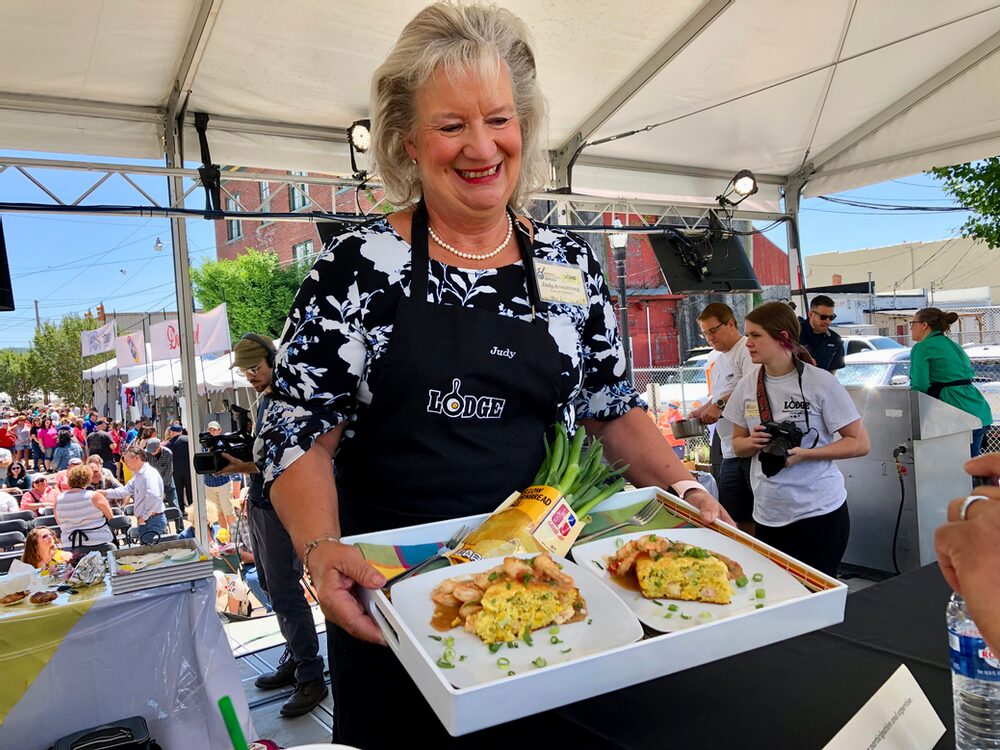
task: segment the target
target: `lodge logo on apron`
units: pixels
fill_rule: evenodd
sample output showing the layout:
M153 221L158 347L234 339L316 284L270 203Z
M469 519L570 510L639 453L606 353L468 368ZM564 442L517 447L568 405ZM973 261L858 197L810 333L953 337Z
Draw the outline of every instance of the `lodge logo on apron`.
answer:
M460 392L461 386L461 380L456 378L452 382L452 390L447 393L434 389L430 389L427 407L427 413L442 414L452 418L497 419L501 417L505 404L505 399L495 397L464 395Z

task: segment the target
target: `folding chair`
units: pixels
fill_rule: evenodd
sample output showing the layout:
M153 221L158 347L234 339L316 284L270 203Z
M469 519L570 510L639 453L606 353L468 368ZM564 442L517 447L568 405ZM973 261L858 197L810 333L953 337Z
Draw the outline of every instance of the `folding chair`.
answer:
M27 521L19 519L12 519L0 521L0 533L13 532L20 532L25 538L33 524L33 521Z
M183 515L179 508L168 506L165 509L165 516L168 523L173 522L176 533L179 535L183 529Z
M19 545L23 545L25 541L25 535L18 531L9 531L7 532L0 533L0 550L11 550Z
M0 513L0 522L12 520L22 520L30 522L34 520L35 516L34 512L30 510L25 510L23 511L16 511Z

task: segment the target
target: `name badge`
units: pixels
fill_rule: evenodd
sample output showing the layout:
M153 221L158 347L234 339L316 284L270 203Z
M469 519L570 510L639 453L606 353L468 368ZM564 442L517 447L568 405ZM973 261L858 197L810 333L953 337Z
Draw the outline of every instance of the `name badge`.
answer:
M756 400L745 400L744 411L744 419L753 419L760 420L759 406Z
M566 264L536 260L534 264L541 299L547 302L586 305L588 300L584 284L583 273L580 268Z

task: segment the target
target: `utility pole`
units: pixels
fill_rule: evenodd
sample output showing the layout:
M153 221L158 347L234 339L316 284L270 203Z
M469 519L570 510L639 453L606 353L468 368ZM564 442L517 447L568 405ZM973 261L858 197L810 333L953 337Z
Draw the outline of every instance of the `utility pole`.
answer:
M40 323L39 304L39 300L34 300L34 304L36 323L36 333L40 332Z
M874 293L872 275L872 271L868 271L869 310L868 323L871 324L875 320L874 305Z

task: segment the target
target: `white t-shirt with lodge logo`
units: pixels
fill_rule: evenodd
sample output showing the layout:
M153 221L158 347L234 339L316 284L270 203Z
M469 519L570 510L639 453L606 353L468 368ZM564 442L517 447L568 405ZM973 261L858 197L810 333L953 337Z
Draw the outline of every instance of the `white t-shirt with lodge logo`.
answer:
M773 477L765 477L761 469L758 453L752 458L751 481L755 497L754 520L769 527L783 526L807 518L825 514L837 509L846 499L846 490L843 476L832 460L807 460L791 467L785 467ZM825 446L839 439L837 431L861 418L852 399L833 374L810 365L804 365L801 393L797 371L778 377L766 377L765 386L774 422L792 421L805 433L802 443L803 447ZM750 431L761 422L756 395L758 373L756 368L742 378L735 388L724 412L725 419ZM805 409L808 409L810 431L806 432Z

